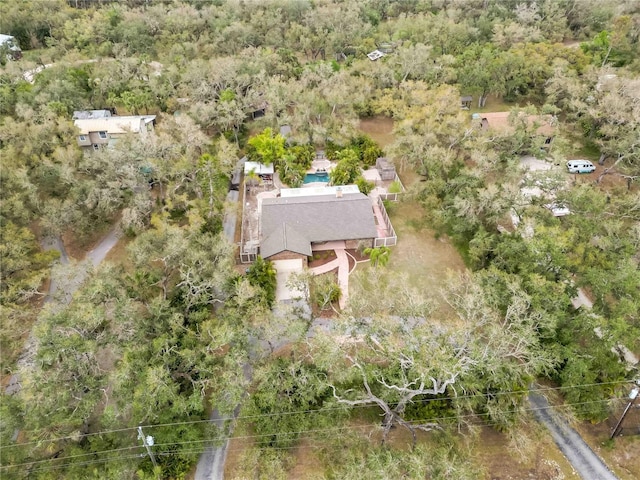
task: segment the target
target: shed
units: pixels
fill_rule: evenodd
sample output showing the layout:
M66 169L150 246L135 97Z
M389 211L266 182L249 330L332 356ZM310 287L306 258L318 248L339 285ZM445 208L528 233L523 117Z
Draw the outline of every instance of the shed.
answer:
M376 167L380 175L382 181L390 180L393 181L396 177L396 170L394 165L385 157L379 157L376 161Z
M251 118L254 119L260 118L265 116L267 107L269 103L264 100L260 100L255 102L249 106Z
M465 96L461 96L461 108L465 110L469 110L471 108L472 100L473 102L473 97L469 95Z

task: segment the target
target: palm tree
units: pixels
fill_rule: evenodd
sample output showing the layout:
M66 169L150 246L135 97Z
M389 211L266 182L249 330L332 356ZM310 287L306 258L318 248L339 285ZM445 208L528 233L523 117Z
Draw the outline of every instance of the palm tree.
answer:
M370 248L365 249L364 254L369 256L374 266L375 267L380 266L384 267L388 263L390 256L390 248L385 246Z
M263 294L268 306L271 307L275 301L276 285L276 275L277 273L271 261L265 260L260 256L258 256L252 265L247 270L247 277L252 285L259 287L263 290Z

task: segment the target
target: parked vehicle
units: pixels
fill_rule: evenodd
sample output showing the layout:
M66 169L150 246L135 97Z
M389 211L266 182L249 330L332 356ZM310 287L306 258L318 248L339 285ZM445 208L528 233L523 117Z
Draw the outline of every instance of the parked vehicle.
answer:
M593 163L587 160L571 160L567 162L567 166L569 173L589 173L594 172L596 168Z
M565 216L571 214L571 212L569 208L565 205L558 203L553 203L549 204L546 204L545 207L550 210L555 217L560 217Z

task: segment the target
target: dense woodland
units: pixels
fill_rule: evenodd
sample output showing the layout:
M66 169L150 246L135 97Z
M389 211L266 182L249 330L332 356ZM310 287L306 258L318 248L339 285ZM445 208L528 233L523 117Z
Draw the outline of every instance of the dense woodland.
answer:
M599 422L610 416L609 400L628 392L618 387L638 374L621 363L618 345L640 352L640 4L633 0L318 0L212 1L1 0L0 33L16 36L24 58L10 62L3 53L0 74L0 268L2 388L13 374L20 375L21 391L0 397L1 478L184 478L210 441L229 434L205 421L214 408L230 420L237 405L252 441L239 478L285 478L301 436L315 444L327 478L478 478L477 467L454 447L454 436L473 436L477 425L490 425L517 440L528 417L526 392L534 380L558 387L578 418ZM442 276L446 309L432 299L440 293L419 291L374 267L363 290L334 321L334 332L305 338L311 319L296 310L272 313L274 272L267 261L237 269L235 247L221 234L224 214L237 206L225 203L230 174L241 156L274 161L288 183L295 186L317 147L341 162L336 183L358 182L359 166L369 164L383 151L357 130L359 119L376 115L393 118L395 141L383 150L400 170L420 175L405 197L424 206L424 224L455 242L469 270L462 276ZM88 248L120 220L127 246L119 259L92 269L69 305L43 304L52 265L62 272L56 253L41 247L42 239L62 237ZM144 139L129 137L112 148L83 155L71 117L74 110L115 107L119 114L157 113L156 133ZM545 156L562 165L568 157L599 160L597 180L567 185L555 175L542 175L532 180L572 210L572 215L557 219L540 202L523 203L519 193L521 155ZM499 134L473 126L470 112L460 109L460 95L474 95L474 109L501 102L513 107L512 130ZM556 139L547 151L519 112L555 115L559 124ZM404 450L388 448L386 437L395 425L415 435L428 430L435 440ZM350 427L356 419L380 425L380 436L365 439ZM570 301L582 286L594 300L593 311L575 310ZM156 468L138 440L138 425L155 438ZM313 299L327 304L337 293L318 281ZM385 42L394 51L374 63L364 55ZM293 134L286 149L270 133L291 125ZM528 234L503 228L513 209ZM262 344L281 344L289 342L287 353L274 356ZM264 117L252 119L251 113L266 105Z

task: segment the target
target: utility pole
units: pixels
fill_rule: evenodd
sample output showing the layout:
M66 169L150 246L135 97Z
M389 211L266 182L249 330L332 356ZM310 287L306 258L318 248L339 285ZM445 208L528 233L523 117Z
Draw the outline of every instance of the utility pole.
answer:
M145 436L140 425L138 428L138 439L142 439L143 445L146 449L149 456L154 466L154 467L158 467L153 453L150 447L154 445L154 440L152 436Z
M633 405L638 396L639 390L638 388L633 388L629 395L629 401L621 417L617 423L611 434L610 439L612 439L618 435L622 428L621 427L623 421L625 417Z

